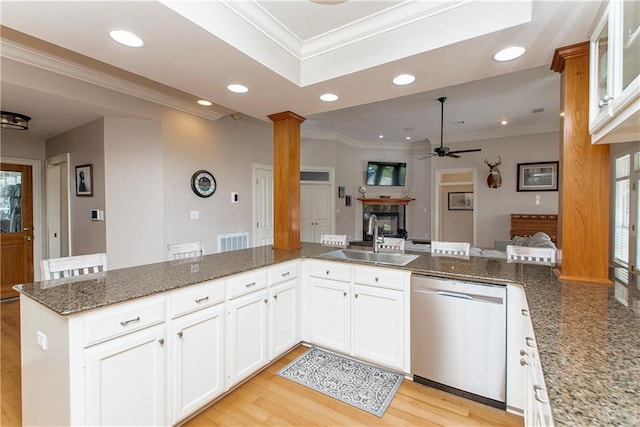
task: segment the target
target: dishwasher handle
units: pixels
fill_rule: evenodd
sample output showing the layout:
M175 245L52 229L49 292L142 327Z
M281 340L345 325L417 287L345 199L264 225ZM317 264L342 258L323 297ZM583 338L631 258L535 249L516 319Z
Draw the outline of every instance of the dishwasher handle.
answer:
M485 296L479 295L473 295L467 294L448 291L414 288L413 291L415 292L433 294L440 296L456 298L472 301L482 302L503 305L503 298Z

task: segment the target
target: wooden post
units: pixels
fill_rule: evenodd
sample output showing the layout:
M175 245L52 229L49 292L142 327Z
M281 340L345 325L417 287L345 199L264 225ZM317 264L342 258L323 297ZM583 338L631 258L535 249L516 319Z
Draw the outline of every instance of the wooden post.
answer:
M274 249L297 249L301 248L300 239L300 125L306 118L289 111L268 115L274 124L273 159L274 165Z
M559 279L604 283L612 283L609 277L610 201L610 162L608 145L592 145L589 130L589 42L582 43L556 49L551 69L562 74L561 110L564 114L561 123L562 134L560 147L559 206L559 246L562 251L562 256Z

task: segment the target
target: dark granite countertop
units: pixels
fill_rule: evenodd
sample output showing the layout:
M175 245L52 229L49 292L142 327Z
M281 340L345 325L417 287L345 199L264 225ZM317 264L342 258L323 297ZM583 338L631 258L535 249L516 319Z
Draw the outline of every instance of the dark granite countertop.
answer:
M640 426L640 286L635 275L629 275L623 270L612 271L614 286L589 283L559 281L551 267L507 262L501 259L478 257L460 259L415 252L421 257L401 268L415 273L497 283L517 283L524 284L555 423L560 426ZM301 250L273 250L266 246L178 261L172 261L114 270L82 277L17 285L15 289L61 315L69 315L211 280L299 258L316 258L332 249L316 244L304 244Z

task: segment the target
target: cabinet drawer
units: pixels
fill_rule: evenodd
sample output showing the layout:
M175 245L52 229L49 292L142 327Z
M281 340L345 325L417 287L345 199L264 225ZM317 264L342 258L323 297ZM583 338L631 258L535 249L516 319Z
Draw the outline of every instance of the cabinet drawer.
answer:
M269 284L272 285L284 282L292 279L298 277L298 263L296 262L294 263L286 263L279 265L277 265L269 269Z
M225 286L224 281L211 281L196 285L177 291L172 295L171 304L171 316L172 318L223 302L225 299Z
M403 272L380 268L356 267L354 270L354 283L374 286L392 289L404 290L405 288L404 273Z
M232 277L227 280L227 294L229 299L231 299L257 290L266 288L267 284L267 277L266 270L262 269L261 270L253 271L232 276Z
M310 264L309 269L309 275L313 277L345 282L351 282L351 266L347 264L328 262L323 263L315 262Z
M84 346L87 347L100 342L154 325L164 322L166 310L166 301L163 296L162 298L154 298L148 301L143 300L127 303L86 315L83 320L84 338Z

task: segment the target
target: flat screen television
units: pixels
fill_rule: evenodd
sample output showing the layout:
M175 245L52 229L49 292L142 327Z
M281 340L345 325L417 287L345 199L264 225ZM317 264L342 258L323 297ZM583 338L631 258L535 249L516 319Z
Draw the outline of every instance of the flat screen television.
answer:
M400 162L388 162L368 161L366 180L366 185L375 186L405 186L406 167L406 163Z

